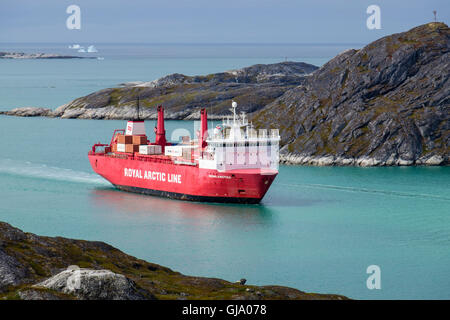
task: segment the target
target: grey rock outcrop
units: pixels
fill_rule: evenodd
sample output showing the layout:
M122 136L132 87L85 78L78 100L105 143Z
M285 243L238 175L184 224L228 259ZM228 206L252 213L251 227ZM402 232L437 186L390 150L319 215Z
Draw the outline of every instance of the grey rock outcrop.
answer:
M20 299L23 300L54 300L73 299L72 297L68 295L66 296L62 296L56 293L32 288L28 288L24 290L19 290L17 293Z
M5 287L18 285L22 282L26 275L26 269L21 265L19 261L13 257L8 255L0 248L0 290Z
M258 126L279 128L282 139L282 161L289 163L325 165L356 165L365 166L388 165L444 165L449 163L450 127L450 84L449 80L450 60L450 34L448 26L442 23L429 23L401 33L382 38L358 50L347 50L328 62L304 81L302 85L288 91L253 116L254 123Z
M21 108L17 108L7 111L0 111L0 114L22 117L38 117L51 116L53 111L54 110L48 109L50 108L30 107L19 107Z
M146 300L146 296L139 292L134 282L122 275L114 273L108 270L74 269L70 269L62 272L34 286L38 288L41 287L54 290L66 294L75 295L78 299L87 300Z

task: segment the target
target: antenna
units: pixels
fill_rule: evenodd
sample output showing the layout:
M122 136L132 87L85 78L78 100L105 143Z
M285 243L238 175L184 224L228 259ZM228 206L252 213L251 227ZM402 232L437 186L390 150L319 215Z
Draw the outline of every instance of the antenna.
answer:
M242 125L246 125L245 122L245 118L246 114L245 111L241 111L241 113Z
M140 90L138 89L137 99L137 103L136 107L137 119L135 119L139 121L140 119Z
M437 22L437 11L435 10L433 10L434 18L434 22Z

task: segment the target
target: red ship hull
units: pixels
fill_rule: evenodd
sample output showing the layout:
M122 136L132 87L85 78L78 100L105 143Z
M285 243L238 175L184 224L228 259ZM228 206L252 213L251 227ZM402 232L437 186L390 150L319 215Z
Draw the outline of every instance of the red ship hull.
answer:
M89 159L93 170L119 189L126 191L192 201L239 203L259 203L270 187L278 172L274 170L248 169L239 169L222 172L215 170L199 168L198 165L176 164L166 157L160 156L136 157L132 155L118 154L112 156L90 152Z

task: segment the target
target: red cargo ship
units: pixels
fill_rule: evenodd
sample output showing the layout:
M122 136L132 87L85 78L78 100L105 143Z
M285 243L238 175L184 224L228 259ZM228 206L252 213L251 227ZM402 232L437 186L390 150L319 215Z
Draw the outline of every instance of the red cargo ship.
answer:
M184 200L214 202L249 203L259 203L268 190L278 173L279 149L279 138L278 130L261 130L257 132L247 120L244 113L239 117L236 113L237 104L233 102L232 107L233 117L225 119L221 126L208 130L207 115L206 110L202 109L200 128L197 132L197 139L192 140L186 135L179 144L166 142L164 123L164 107L158 106L158 116L154 142L149 142L145 133L144 121L128 121L127 128L114 131L110 144L94 144L88 155L93 170L121 190Z

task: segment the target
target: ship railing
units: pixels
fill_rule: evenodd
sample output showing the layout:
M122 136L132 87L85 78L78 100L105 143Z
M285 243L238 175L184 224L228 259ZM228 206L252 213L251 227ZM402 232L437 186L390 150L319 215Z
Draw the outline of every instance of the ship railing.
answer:
M268 136L267 129L259 129L259 130L258 134L259 138L268 138Z
M112 145L114 141L117 134L122 133L120 134L125 135L125 129L115 129L112 136L111 140L110 145Z
M97 143L93 145L91 151L89 151L89 155L96 154L102 154L106 153L106 152L105 148L110 146L110 145L98 143ZM100 151L97 150L100 149Z
M133 155L124 153L108 153L110 154L105 154L104 156L112 158L123 159L132 159L134 158Z
M248 138L255 139L258 137L257 130L253 129L254 128L250 128L247 130L247 134Z
M215 142L218 143L224 142L223 143L229 142L240 141L254 141L262 139L276 139L280 137L275 134L271 135L273 134L268 135L266 134L263 136L258 136L258 134L254 132L246 132L239 138L237 138L233 139L228 136L223 136L219 134L215 135L209 135L205 142L209 143L207 144Z
M140 155L137 153L135 153L134 159L136 160L149 162L160 163L169 164L173 164L173 160L164 156L149 156L151 157Z
M140 155L137 153L133 154L116 152L114 153L101 154L101 155L112 158L120 159L133 160L150 162L157 163L172 164L173 162L172 160L163 156L156 156L147 157L149 156Z
M259 144L263 145L270 144L277 144L280 140L279 136L274 135L276 136L269 136L264 138L262 137L247 137L240 139L233 140L231 139L225 139L221 138L215 139L216 138L206 140L208 145L212 147L231 146L245 146Z
M279 133L279 129L271 129L270 132L270 138L276 138L274 139L280 138Z

